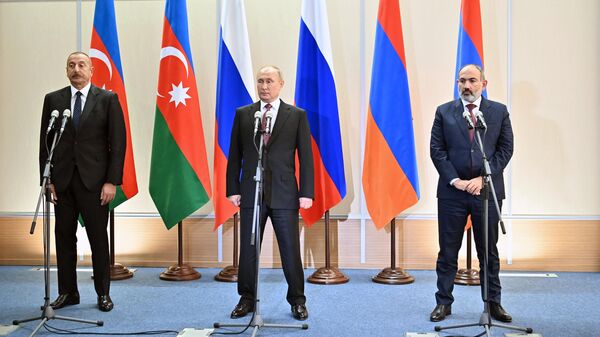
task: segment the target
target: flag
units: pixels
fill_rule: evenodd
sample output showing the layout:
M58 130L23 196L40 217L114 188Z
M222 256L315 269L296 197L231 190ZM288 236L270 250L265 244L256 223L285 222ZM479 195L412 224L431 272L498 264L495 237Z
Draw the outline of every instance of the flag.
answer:
M252 103L255 96L255 90L244 5L244 0L221 1L220 31L218 65L216 104L214 160L214 196L213 200L215 211L215 229L237 212L238 207L233 206L226 196L226 170L230 145L230 137L236 108Z
M152 148L149 188L151 196L165 224L169 229L202 206L210 199L211 193L206 152L199 101L189 41L186 0L167 0L166 4L161 52Z
M89 54L94 68L94 75L91 80L95 86L111 91L117 94L123 112L126 129L126 149L122 185L118 186L115 197L109 206L111 210L137 194L138 190L132 144L128 108L118 40L114 4L113 0L97 0L95 6L94 20Z
M482 28L480 5L480 0L462 0L461 5L459 31L455 77L456 81L460 69L466 65L470 64L474 64L484 68L484 62ZM455 81L454 88L454 98L459 98L457 83ZM483 91L482 96L487 97L486 91Z
M299 210L304 220L309 226L321 218L325 212L341 201L346 196L346 188L337 99L333 67L333 62L325 1L315 0L304 0L302 4L295 95L296 106L306 110L311 132L311 138L314 162L314 188L315 192L313 206L308 210Z
M460 69L466 65L470 64L474 64L484 68L484 62L483 45L481 16L479 0L462 0L461 3L459 30L459 35L457 51L457 58L455 75L455 79L458 78ZM455 80L454 89L454 98L457 99L459 97L457 84ZM469 217L464 230L468 230L472 225ZM484 89L482 96L487 98L487 93Z
M397 0L380 0L377 21L367 124L365 149L362 181L367 208L375 225L379 230L398 214L418 201L420 197L410 99L399 4Z

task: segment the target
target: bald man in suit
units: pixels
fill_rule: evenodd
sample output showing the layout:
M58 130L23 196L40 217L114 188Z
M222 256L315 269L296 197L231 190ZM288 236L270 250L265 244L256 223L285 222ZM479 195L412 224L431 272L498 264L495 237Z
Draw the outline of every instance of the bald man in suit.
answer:
M258 160L258 143L260 135L254 136L255 112L259 111L264 116L267 112L272 114L272 134L263 136L265 144L263 155L264 178L260 217L260 231L264 231L266 220L270 218L278 241L284 275L288 284L287 300L291 307L292 314L295 319L304 320L308 318L308 311L305 304L303 267L300 253L298 208L311 208L314 194L313 162L310 131L306 112L282 101L278 96L284 84L280 69L274 66L266 66L259 70L257 76L257 89L261 101L237 109L233 124L227 169L226 192L229 199L235 206L241 207L241 229L238 292L241 297L239 302L231 313L231 318L241 318L254 310L256 278L256 249L250 243L255 197L255 184L254 177ZM295 169L296 153L298 157L299 171ZM299 183L296 179L297 172L299 177Z

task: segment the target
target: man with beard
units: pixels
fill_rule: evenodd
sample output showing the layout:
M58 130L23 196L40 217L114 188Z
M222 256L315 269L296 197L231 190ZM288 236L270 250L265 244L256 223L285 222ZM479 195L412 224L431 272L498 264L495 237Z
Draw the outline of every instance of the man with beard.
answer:
M439 250L436 268L437 280L436 306L430 316L430 320L436 322L444 320L446 316L451 314L451 306L454 300L452 293L457 267L458 253L460 249L467 217L471 215L478 258L480 262L481 279L489 275L489 312L493 319L509 323L513 318L501 307L501 287L499 277L500 264L497 246L499 216L492 204L489 208L488 225L489 239L487 271L483 269L485 248L482 199L480 195L483 187L483 178L482 155L473 130L468 129L467 121L463 117L463 111L474 120L477 114L482 113L487 125L487 131L481 133L485 152L491 166L491 175L500 207L505 196L503 172L513 153L513 134L509 114L505 105L487 99L481 96L487 84L482 67L470 64L460 69L457 81L460 98L442 105L437 108L431 133L430 154L439 175L437 191L438 203L438 218Z

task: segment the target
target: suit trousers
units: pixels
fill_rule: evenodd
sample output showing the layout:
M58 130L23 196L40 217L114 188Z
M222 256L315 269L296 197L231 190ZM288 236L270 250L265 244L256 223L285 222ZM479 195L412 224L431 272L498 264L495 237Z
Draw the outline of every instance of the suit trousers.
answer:
M298 209L271 209L264 201L261 207L260 217L261 245L267 217L270 217L278 243L284 275L288 284L288 289L286 299L291 305L298 304L305 304L306 300L304 293L304 277L300 251ZM241 208L241 226L238 283L238 292L241 297L240 301L252 305L255 299L256 287L256 247L251 244L253 217L253 208Z
M483 220L483 207L481 198L469 195L466 199L438 199L438 214L439 250L436 268L437 278L437 285L436 300L437 304L450 305L454 300L452 293L454 286L454 281L458 267L458 255L462 242L467 216L471 214L475 242L480 269L482 299L485 300L483 282L486 272L483 268L484 262L485 242ZM489 302L501 303L501 287L499 277L500 264L497 246L498 236L498 224L499 218L492 198L488 205L488 226L489 244L488 248L489 296ZM499 200L499 207L503 202Z
M92 252L92 260L95 290L98 296L109 294L110 282L110 266L109 247L107 230L108 214L108 205L102 206L100 199L101 191L89 191L82 182L79 172L76 167L70 182L64 191L57 191L58 200L55 209L56 218L55 233L57 258L59 294L70 294L78 292L76 268L77 260L77 239L76 234L79 214L81 214Z

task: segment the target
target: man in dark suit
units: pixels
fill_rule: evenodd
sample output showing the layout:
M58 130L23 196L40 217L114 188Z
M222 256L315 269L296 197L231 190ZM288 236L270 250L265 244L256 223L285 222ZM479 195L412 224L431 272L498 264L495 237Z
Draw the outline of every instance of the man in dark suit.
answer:
M123 113L116 94L91 85L90 79L93 73L93 68L89 56L81 52L76 52L68 55L66 71L71 85L46 95L42 113L39 162L42 175L54 132L59 132L56 127L46 138L46 132L52 111L57 110L61 112L68 108L72 112L72 116L68 121L54 152L52 162L50 190L56 218L55 230L59 297L50 305L55 309L79 303L80 299L77 284L76 263L77 257L76 236L78 216L82 216L91 248L95 290L98 296L97 300L98 308L102 311L111 311L114 305L109 295L110 281L110 267L107 229L108 213L108 206L115 196L116 186L122 183L123 168L126 144L126 134Z
M305 111L285 103L278 96L284 84L280 69L274 66L266 66L259 70L257 76L257 85L260 101L237 109L232 129L231 140L227 169L226 192L229 199L235 206L241 207L241 232L239 266L238 292L241 298L231 314L231 318L241 318L254 310L256 279L256 251L250 242L253 219L253 209L255 201L255 184L254 177L258 160L258 146L261 135L254 136L255 112L260 112L262 116L268 112L272 113L272 134L262 136L265 142L263 154L264 180L263 197L260 209L260 229L263 234L267 217L270 218L278 241L284 275L288 284L287 300L290 304L293 316L299 320L307 319L308 313L305 304L303 268L300 253L298 208L307 209L311 207L314 194L313 163L309 125ZM299 185L296 179L295 158L297 153L299 164Z
M436 322L451 314L451 305L454 300L452 293L457 267L458 254L461 244L467 216L471 215L478 258L480 262L481 278L489 274L489 301L490 313L493 318L505 322L510 322L513 318L501 307L501 287L498 274L500 269L499 256L497 247L499 218L490 195L489 224L488 270L483 270L485 247L482 216L483 210L480 194L483 186L482 154L478 148L473 130L468 129L467 122L463 117L463 111L472 119L481 111L487 124L487 131L482 133L485 153L490 163L492 179L500 205L505 197L503 171L513 154L513 134L509 114L505 105L488 100L480 95L487 85L482 67L474 65L466 65L460 70L457 81L460 98L442 105L437 108L431 134L430 155L439 175L437 191L438 203L438 212L439 250L436 269L438 277L436 299L437 305L430 316L430 320Z

